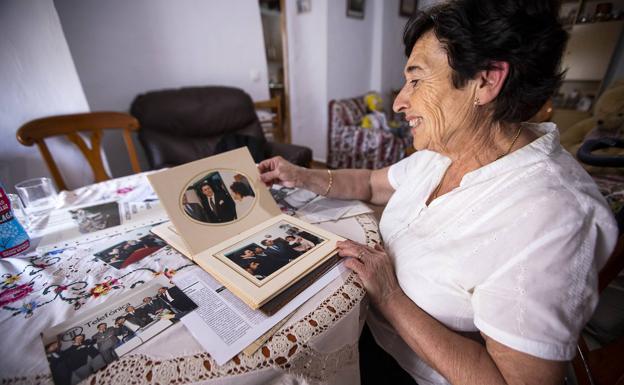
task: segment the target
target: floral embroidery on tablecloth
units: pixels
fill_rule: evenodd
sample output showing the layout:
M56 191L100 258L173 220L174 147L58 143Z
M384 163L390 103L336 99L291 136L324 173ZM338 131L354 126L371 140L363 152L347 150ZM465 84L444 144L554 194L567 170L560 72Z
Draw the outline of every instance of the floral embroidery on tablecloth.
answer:
M134 190L134 187L130 186L126 187L123 187L116 190L117 195L124 195Z
M84 255L79 253L76 248L56 250L45 253L41 256L34 254L27 258L24 265L20 271L8 272L0 275L0 309L9 312L12 317L21 315L27 318L31 317L34 311L43 307L55 301L60 301L71 305L75 311L84 306L89 300L107 295L113 291L134 287L145 282L140 276L146 272L153 276L163 275L170 278L179 271L195 265L184 258L170 248L166 247L161 251L166 255L179 255L174 260L179 264L175 267L167 266L162 269L157 269L139 264L131 270L120 270L120 276L105 276L99 281L92 284L82 278L73 277L83 277L94 269L101 269L104 273L108 267L97 259L83 260ZM81 259L85 266L79 265Z

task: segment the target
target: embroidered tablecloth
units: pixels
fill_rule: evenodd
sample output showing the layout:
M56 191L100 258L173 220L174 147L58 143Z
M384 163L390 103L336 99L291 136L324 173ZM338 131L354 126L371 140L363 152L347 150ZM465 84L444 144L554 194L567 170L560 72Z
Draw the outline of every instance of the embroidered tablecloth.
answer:
M355 275L347 273L334 281L300 308L271 339L251 356L241 353L222 366L218 365L191 336L182 323L177 324L87 379L84 383L138 384L147 383L233 383L240 384L263 383L333 383L338 384L359 383L359 371L357 342L366 312L365 291ZM180 272L199 268L172 248L166 247L151 256L120 270L113 269L93 256L94 250L86 244L45 253L29 252L25 257L0 260L0 378L3 383L53 383L39 334L43 330L144 283L157 276L163 275L169 278ZM144 173L92 185L59 195L60 207L109 200L135 202L155 198ZM376 221L370 214L343 220L338 226L344 227L354 240L371 244L379 241Z

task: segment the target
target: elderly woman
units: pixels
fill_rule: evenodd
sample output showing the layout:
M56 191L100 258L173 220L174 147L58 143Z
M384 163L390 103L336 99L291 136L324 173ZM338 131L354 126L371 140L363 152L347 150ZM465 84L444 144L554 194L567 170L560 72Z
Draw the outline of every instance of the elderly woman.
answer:
M475 384L504 383L562 384L565 362L573 358L578 334L592 313L597 301L596 272L602 267L616 243L617 229L610 211L589 176L560 145L558 131L552 123L526 124L554 92L560 81L559 64L567 36L558 23L555 0L459 0L436 6L408 21L404 35L407 63L404 70L406 81L394 103L393 110L404 113L412 131L417 152L389 168L378 170L305 170L275 157L259 164L262 181L301 187L335 198L355 198L386 205L379 227L385 244L372 248L349 241L339 243L340 255L348 257L345 264L359 275L374 305L367 321L376 340L420 384Z

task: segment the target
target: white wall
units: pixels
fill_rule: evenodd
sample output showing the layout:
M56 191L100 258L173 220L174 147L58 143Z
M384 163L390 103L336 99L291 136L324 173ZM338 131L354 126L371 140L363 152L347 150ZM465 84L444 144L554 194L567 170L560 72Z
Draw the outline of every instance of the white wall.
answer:
M387 2L381 1L373 1L373 10L372 41L370 87L371 90L382 90L382 77L383 55L383 36L384 8Z
M267 67L258 0L223 1L219 0L179 0L174 2L167 0L55 0L55 4L91 110L112 110L127 111L135 96L146 91L187 86L224 85L242 88L256 100L269 99ZM108 153L113 152L121 156L108 157L114 176L132 173L121 135L105 138L104 145Z
M409 18L398 16L399 0L384 0L383 25L382 64L381 68L382 76L382 84L381 91L385 106L387 111L389 111L393 103L391 90L400 89L404 83L403 70L407 59L404 53L403 36L403 30Z
M36 147L24 147L17 142L15 134L18 128L27 121L44 116L88 111L89 107L83 92L67 45L52 0L27 1L17 0L1 0L0 6L0 90L0 180L10 191L16 182L29 178L50 175ZM68 185L74 187L88 183L92 180L92 175L84 159L74 145L62 140L52 140L49 146Z
M289 83L292 142L310 147L313 151L314 159L326 162L327 122L327 70L328 66L327 55L327 14L328 0L321 0L311 1L311 11L297 15L295 0L287 0L285 9L287 25L288 47Z
M328 100L348 98L364 94L371 90L371 70L373 63L373 22L375 18L373 1L365 1L364 19L346 17L347 0L330 0L328 4L328 49L327 56L328 66L327 70L328 80Z

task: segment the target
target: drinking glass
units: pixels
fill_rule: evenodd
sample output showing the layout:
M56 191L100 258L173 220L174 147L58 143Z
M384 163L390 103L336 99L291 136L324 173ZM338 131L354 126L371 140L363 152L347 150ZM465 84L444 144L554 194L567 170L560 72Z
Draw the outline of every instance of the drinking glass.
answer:
M31 217L34 218L45 215L55 207L57 194L52 182L48 177L41 177L27 180L16 184L15 187L25 206L27 214Z
M17 194L6 194L9 199L12 211L14 216L27 231L30 223L28 216L20 198Z

